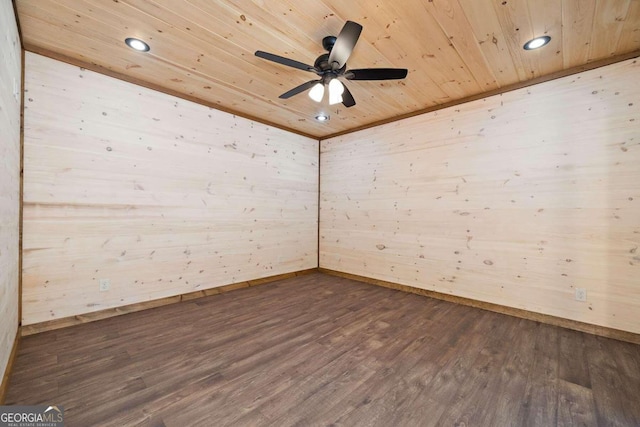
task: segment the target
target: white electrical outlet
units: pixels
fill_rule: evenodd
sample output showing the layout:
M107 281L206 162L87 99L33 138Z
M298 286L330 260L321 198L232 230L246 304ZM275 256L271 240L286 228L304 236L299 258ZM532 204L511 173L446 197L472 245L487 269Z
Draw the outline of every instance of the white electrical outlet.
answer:
M587 290L583 288L576 288L575 291L575 299L576 301L585 302L587 301Z
M20 100L20 88L18 82L18 81L15 77L13 80L13 94L16 101L17 102L21 101Z
M104 292L109 291L110 287L110 280L108 279L99 279L99 288L100 292Z

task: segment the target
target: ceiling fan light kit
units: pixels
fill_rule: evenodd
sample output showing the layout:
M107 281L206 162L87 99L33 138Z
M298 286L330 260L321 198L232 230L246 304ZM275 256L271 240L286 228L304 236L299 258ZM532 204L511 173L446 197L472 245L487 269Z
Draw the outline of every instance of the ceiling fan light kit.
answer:
M256 51L255 56L283 65L318 74L319 80L312 80L302 84L282 94L279 98L286 99L310 89L309 97L318 103L324 99L325 86L328 86L329 98L329 104L333 105L341 103L348 108L354 106L356 102L349 90L339 79L343 78L347 80L381 80L404 79L408 73L407 69L386 68L348 69L346 63L356 44L362 31L362 26L352 21L347 21L337 37L327 36L322 41L323 47L329 52L319 56L312 66L288 58L262 51Z
M338 104L343 102L342 94L344 93L344 86L336 77L330 80L328 87L329 87L329 104L332 105Z
M324 96L324 85L321 83L316 83L309 92L309 97L313 100L317 102L321 102Z

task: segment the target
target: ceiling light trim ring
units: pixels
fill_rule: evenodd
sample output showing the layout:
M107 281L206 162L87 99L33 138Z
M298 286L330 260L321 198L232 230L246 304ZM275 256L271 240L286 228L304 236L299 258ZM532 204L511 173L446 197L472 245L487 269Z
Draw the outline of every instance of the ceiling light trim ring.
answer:
M547 35L543 35L545 36L536 37L528 41L523 45L523 49L528 50L534 50L543 47L549 43L551 39L551 37Z
M147 43L140 39L131 37L129 37L125 39L125 41L126 45L135 50L141 52L146 52L150 51L150 47Z

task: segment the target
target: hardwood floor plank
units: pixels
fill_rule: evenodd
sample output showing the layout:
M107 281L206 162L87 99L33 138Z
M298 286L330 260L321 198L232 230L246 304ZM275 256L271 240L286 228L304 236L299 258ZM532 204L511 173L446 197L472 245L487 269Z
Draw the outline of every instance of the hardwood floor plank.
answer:
M484 419L479 420L481 425L506 425L513 424L517 417L524 399L529 373L535 357L534 349L540 324L522 319L514 324L512 330L504 338L504 344L508 349L508 355L496 376L497 382L493 389L487 389L495 405L495 410Z
M557 416L558 418L557 425L582 426L594 426L598 425L594 404L592 390L574 383L562 380L558 380L558 409Z
M640 425L636 391L640 390L640 346L420 296L317 273L162 307L25 337L18 355L9 386L7 404L63 404L67 425L143 426L332 425L410 426L419 425Z
M637 399L640 383L632 377L623 376L614 359L613 352L610 348L611 340L594 336L586 335L585 338L594 399L598 425L629 426L640 425L640 417L637 410ZM635 390L629 395L628 390Z
M293 349L282 361L277 368L247 374L237 380L230 381L227 386L220 389L220 397L215 401L218 408L217 417L226 421L245 425L243 420L247 421L256 418L267 420L266 416L260 411L260 407L271 399L271 398L295 387L298 375L309 375L317 371L318 366L324 366L330 362L334 356L315 343L310 343L298 348ZM244 402L240 405L234 404L234 402Z
M430 321L424 317L422 300L409 295L403 300L402 311L402 316L395 312L394 319L378 319L375 323L377 330L369 339L362 342L350 351L355 354L365 354L375 359L376 363L375 367L376 371L371 377L361 383L353 392L346 395L336 404L332 406L324 406L322 411L314 411L306 416L304 422L308 425L312 425L326 423L327 414L338 414L333 424L340 424L341 416L355 412L355 417L362 421L358 411L366 412L368 417L375 413L376 409L383 408L389 409L389 405L385 403L379 406L377 402L387 400L387 395L395 397L397 392L406 394L410 389L405 384L398 390L399 384L404 382L401 376L414 367L418 359L426 353L433 338L426 335L416 337L416 330L404 326L408 324L416 326L420 331L428 331L432 326ZM393 360L403 360L402 364L398 366L394 365ZM403 398L413 400L409 394ZM350 417L344 422L349 425Z
M540 325L534 350L534 357L528 379L524 398L516 424L529 426L552 425L557 425L557 385L559 350L559 328L554 326Z
M591 382L586 350L583 333L575 333L560 329L560 354L558 370L558 378L565 381L590 389L591 387Z
M395 390L399 385L409 397L403 403L408 404L417 398L416 392L426 391L424 385L418 381L407 382L410 377L409 372L417 373L416 365L422 359L429 359L436 356L435 351L440 349L433 338L424 336L413 340L395 356L395 361L402 360L401 364L389 363L378 369L376 373L356 389L339 404L333 407L326 408L326 413L335 420L331 424L340 425L350 425L349 422L355 419L361 420L361 417L369 417L376 414L371 412L370 408L391 408L387 405L388 393L395 399ZM315 419L310 419L311 423L326 421L326 414ZM393 418L396 412L384 415L389 418Z
M473 367L459 388L455 397L448 406L447 410L441 417L439 422L444 425L465 425L474 424L478 419L487 419L492 412L493 396L491 392L500 378L500 372L503 368L505 360L508 354L508 350L505 346L504 336L510 332L516 325L512 322L504 322L503 316L491 316L491 325L486 344L480 350Z

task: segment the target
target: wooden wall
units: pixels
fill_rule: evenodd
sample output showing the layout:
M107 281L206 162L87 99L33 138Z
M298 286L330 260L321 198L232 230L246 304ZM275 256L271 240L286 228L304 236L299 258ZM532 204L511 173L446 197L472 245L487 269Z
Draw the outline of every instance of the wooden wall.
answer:
M640 84L640 60L630 60L599 69L321 142L320 267L533 311L640 334ZM587 303L575 301L575 288L587 289Z
M317 267L318 141L296 135L27 52L26 58L23 298L23 322L27 325L224 285L232 283ZM99 292L99 279L110 279L110 291Z
M21 48L12 3L7 0L2 0L0 4L0 383L3 379L18 327L18 287L19 225L20 195L20 116Z

